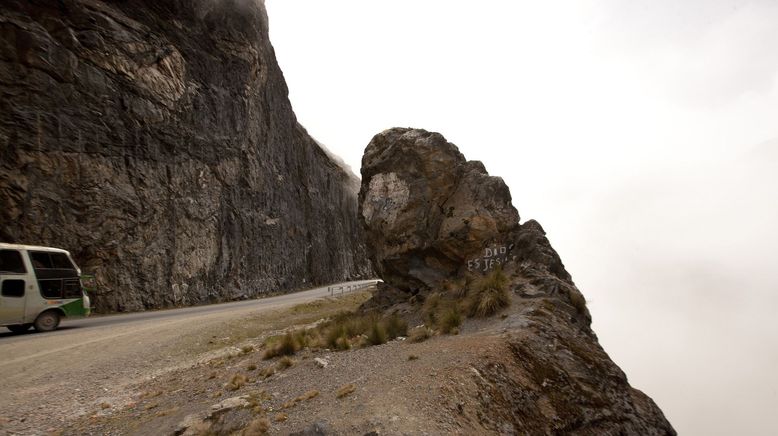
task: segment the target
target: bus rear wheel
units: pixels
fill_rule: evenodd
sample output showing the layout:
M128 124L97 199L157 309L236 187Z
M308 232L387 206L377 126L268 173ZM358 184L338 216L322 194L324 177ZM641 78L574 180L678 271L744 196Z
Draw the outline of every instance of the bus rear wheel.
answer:
M41 332L53 331L57 328L60 322L60 315L55 311L51 310L42 313L37 317L34 323L35 330Z
M11 332L16 333L22 333L28 330L32 327L32 324L20 324L18 325L10 325L6 326Z

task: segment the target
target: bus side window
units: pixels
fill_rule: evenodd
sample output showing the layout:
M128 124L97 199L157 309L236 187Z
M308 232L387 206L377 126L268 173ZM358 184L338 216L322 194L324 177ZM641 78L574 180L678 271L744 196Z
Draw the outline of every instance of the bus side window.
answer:
M63 279L45 279L38 281L40 289L41 295L45 298L54 299L58 299L63 298Z
M35 269L49 269L53 268L49 253L45 252L30 252L30 256L32 264Z
M26 274L26 270L20 253L15 250L0 250L0 273Z
M63 298L69 299L70 298L82 298L82 292L79 280L77 279L64 279L63 282Z
M25 289L25 281L16 279L11 279L7 280L3 280L2 285L2 290L0 293L3 297L23 297Z
M76 270L75 266L71 262L67 255L60 253L50 253L52 263L54 268L59 269L65 269Z

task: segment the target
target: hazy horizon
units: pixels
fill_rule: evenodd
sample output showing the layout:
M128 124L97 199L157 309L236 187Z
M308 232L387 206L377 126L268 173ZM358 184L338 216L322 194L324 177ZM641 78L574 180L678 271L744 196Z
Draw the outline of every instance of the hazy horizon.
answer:
M637 387L652 397L681 435L777 434L778 425L770 414L778 399L778 330L772 321L778 305L778 274L772 249L777 245L778 129L778 1L639 1L529 2L399 1L391 2L267 0L271 39L290 89L290 98L300 123L358 173L362 152L373 135L389 127L416 127L440 132L470 159L483 161L490 174L505 178L523 220L538 219L587 300L601 344Z

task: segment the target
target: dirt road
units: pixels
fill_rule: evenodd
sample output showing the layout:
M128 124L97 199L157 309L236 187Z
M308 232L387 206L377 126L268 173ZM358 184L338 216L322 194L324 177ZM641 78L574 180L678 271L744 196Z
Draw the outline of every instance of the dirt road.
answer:
M69 420L94 410L96 404L117 404L127 400L124 389L131 384L154 378L160 374L191 364L192 359L211 350L221 349L255 333L263 319L282 309L328 296L328 287L262 299L182 309L97 317L83 320L64 321L60 330L46 334L0 335L0 434L44 434L55 430ZM356 284L372 282L350 282Z

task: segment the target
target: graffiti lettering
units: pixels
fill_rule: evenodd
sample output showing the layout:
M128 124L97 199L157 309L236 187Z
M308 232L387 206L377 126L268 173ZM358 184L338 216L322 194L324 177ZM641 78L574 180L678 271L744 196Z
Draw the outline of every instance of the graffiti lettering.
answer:
M488 272L499 266L512 262L516 260L516 256L511 254L513 246L512 244L508 246L502 245L495 245L485 248L482 256L467 260L467 269L471 272Z

